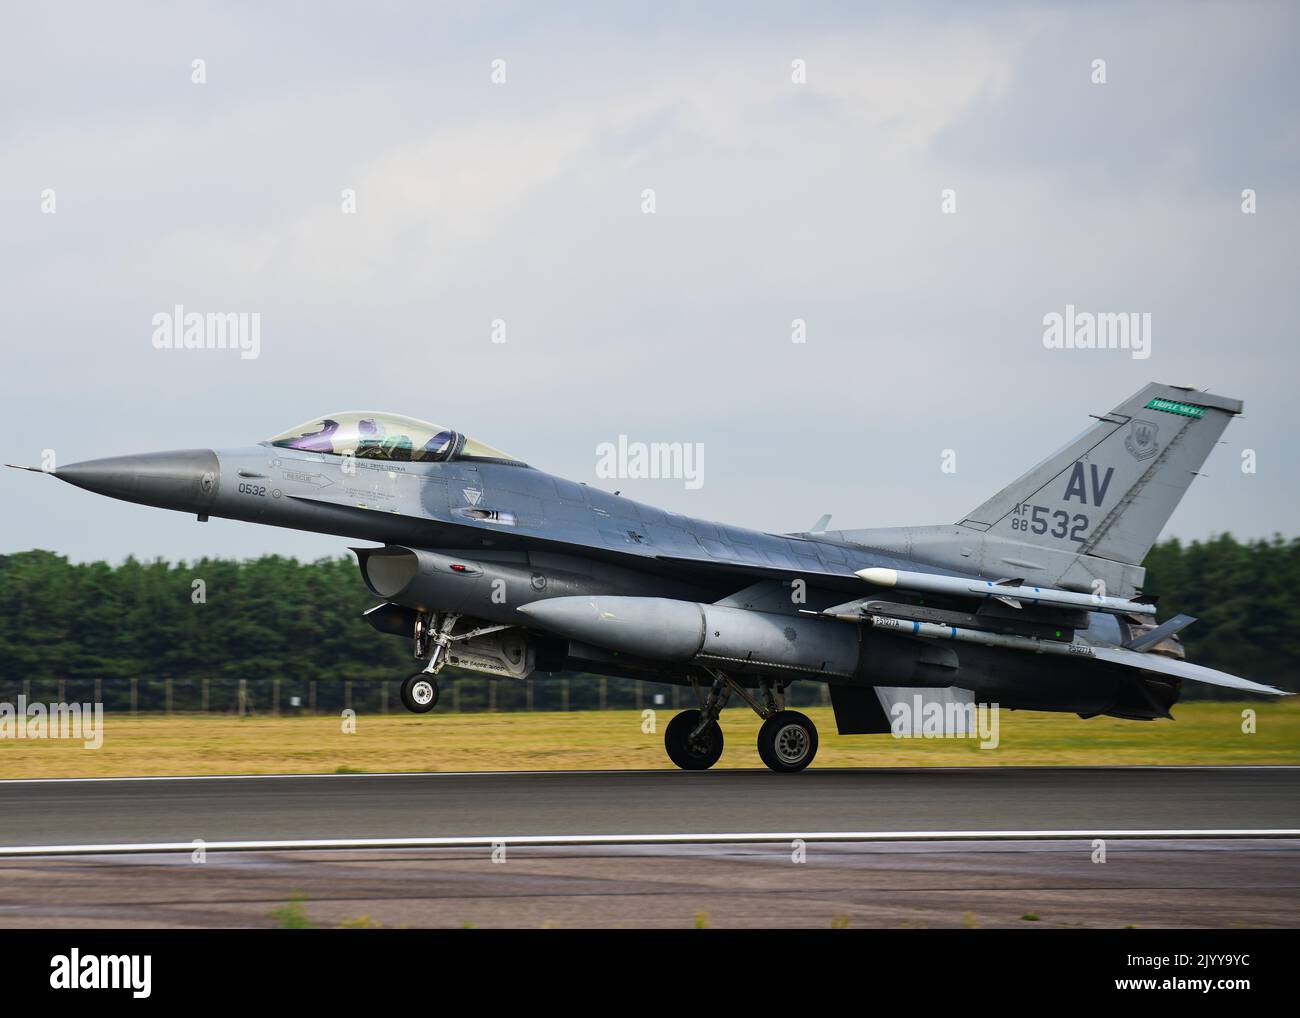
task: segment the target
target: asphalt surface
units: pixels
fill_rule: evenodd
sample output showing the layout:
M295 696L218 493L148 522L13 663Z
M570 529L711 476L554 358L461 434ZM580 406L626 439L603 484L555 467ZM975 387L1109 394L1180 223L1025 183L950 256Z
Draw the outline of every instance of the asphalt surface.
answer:
M744 927L827 928L1010 927L1048 929L1091 927L1295 927L1300 921L1300 839L1113 840L1102 858L1091 840L1030 841L810 843L797 855L790 842L731 845L520 847L498 856L486 848L209 853L201 862L188 853L0 858L0 928L271 927L283 925L290 901L313 926L458 927Z
M166 842L553 835L931 831L1250 830L1300 828L1300 768L987 768L813 770L790 776L760 771L676 772L672 771L302 776L0 782L0 846L110 845Z

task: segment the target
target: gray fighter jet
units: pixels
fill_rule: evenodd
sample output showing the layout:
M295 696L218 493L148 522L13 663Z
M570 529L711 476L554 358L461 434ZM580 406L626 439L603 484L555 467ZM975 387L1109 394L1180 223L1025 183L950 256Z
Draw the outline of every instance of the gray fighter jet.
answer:
M1082 434L952 525L830 531L825 516L809 533L773 534L685 517L545 473L457 431L391 413L347 412L323 416L250 448L152 453L84 462L54 470L56 477L96 493L161 508L337 535L378 545L354 549L366 587L381 601L364 616L377 631L409 638L422 668L403 682L402 701L413 712L426 713L438 703L437 674L446 664L516 681L538 672L577 670L691 686L700 706L678 713L665 728L666 753L682 769L708 769L723 752L720 710L734 694L763 718L758 754L773 771L801 771L817 753L818 733L808 716L785 708L785 691L794 681L826 682L840 734L896 732L903 706L920 706L954 734L968 724L977 705L1146 720L1167 717L1186 680L1254 693L1283 691L1186 662L1177 633L1195 620L1181 614L1155 626L1155 598L1144 593L1142 559L1242 402L1201 391L1152 383L1092 423Z

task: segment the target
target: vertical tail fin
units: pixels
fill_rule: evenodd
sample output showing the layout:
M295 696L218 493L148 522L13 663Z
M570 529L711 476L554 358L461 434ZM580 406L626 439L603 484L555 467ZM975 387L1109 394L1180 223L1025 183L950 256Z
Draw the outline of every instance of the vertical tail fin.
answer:
M1078 438L1037 465L966 516L959 526L1024 543L1134 565L1140 564L1231 419L1242 410L1242 401L1182 387L1152 383L1100 418Z

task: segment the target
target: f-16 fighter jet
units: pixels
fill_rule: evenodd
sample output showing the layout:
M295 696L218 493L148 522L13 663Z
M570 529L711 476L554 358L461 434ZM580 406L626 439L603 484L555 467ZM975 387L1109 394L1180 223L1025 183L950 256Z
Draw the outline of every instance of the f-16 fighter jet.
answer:
M369 543L355 549L362 578L379 603L364 616L378 632L408 638L421 668L402 683L402 701L411 712L428 713L438 702L437 674L447 665L517 681L539 672L574 670L689 685L699 700L665 726L666 754L682 769L708 769L724 751L719 713L733 695L762 717L758 755L775 772L801 771L814 759L819 737L812 720L784 704L792 682L826 683L840 734L889 733L901 704L938 705L944 718L959 725L963 705L1144 719L1167 718L1186 681L1260 694L1284 691L1186 662L1177 634L1195 620L1178 614L1157 626L1155 598L1144 591L1142 560L1242 402L1189 388L1152 384L1096 419L1082 434L951 525L830 531L825 516L809 533L773 534L681 516L549 474L453 429L398 415L368 412L330 413L249 448L160 452L84 462L57 469L54 476L91 492L166 509L336 535Z

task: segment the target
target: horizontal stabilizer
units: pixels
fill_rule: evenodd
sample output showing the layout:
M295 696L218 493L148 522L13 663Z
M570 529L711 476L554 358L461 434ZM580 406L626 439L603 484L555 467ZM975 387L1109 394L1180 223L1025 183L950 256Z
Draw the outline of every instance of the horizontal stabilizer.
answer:
M1116 666L1157 673L1181 679L1247 692L1272 695L1294 695L1287 691L1241 678L1209 668L1158 654L1141 653L1127 648L1095 644L1074 640L1061 642L1012 634L991 632L916 620L902 619L867 613L855 618L838 615L834 617L917 638L971 643L1031 653L1064 656L1080 659L1092 659Z
M1122 666L1159 673L1186 680L1247 692L1274 695L1295 695L1285 690L1244 679L1206 667L1156 654L1144 654L1123 648L1099 647L1093 646L1093 656L1097 659Z

